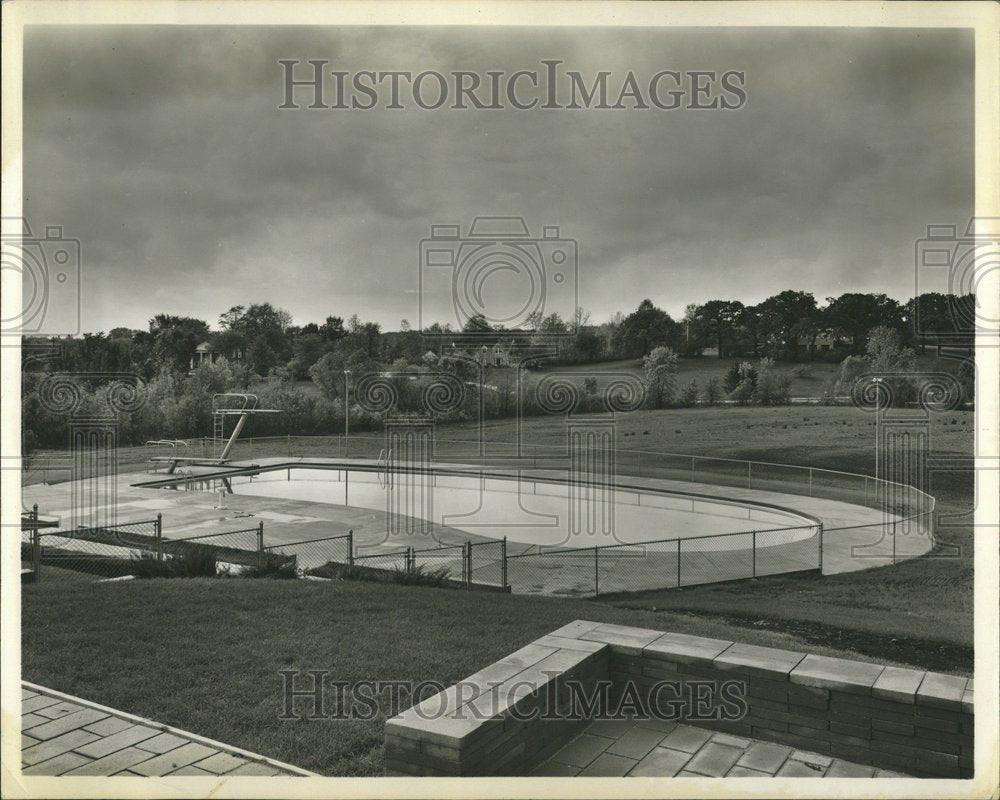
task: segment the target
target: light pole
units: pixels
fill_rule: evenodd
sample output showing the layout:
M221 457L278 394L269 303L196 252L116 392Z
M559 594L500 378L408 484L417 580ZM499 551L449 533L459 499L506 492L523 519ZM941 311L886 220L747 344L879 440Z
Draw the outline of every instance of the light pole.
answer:
M880 430L879 426L881 409L881 384L883 379L880 377L873 377L872 380L875 385L875 406L876 416L875 420L876 440L875 465L875 483L877 496L879 496L879 452L881 443L879 438Z
M349 430L349 379L351 371L352 370L344 369L345 381L344 412L345 420L345 458L348 454Z

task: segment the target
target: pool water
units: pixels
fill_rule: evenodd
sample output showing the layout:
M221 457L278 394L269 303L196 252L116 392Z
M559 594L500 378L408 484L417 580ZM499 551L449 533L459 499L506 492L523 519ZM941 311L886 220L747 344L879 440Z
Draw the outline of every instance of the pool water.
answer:
M529 479L432 472L391 474L343 469L292 468L230 478L234 494L323 503L385 511L403 520L403 527L415 520L424 520L488 538L529 545L572 547L589 547L620 543L631 544L681 538L695 540L685 544L686 550L715 550L747 547L741 537L698 539L727 533L796 528L767 536L768 545L807 539L815 533L815 522L789 511L701 497L636 488L627 489Z

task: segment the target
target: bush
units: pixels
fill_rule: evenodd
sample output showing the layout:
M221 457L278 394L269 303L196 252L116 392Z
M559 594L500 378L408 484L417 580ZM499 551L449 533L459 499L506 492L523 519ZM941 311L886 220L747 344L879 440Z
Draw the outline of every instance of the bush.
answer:
M439 587L447 585L450 580L451 571L446 567L429 570L423 565L419 565L410 571L398 566L393 568L391 582L404 585L415 585Z
M705 401L710 405L718 404L724 398L724 393L722 384L718 378L714 377L708 380L705 389Z
M273 557L265 558L263 566L248 566L241 569L239 576L249 578L292 579L297 579L299 575L295 559L281 560Z
M696 405L699 397L699 389L697 381L693 379L681 392L677 403L682 407L692 407Z
M216 552L213 548L197 547L178 555L164 557L161 561L152 554L146 552L131 560L130 572L138 578L175 578L215 577L220 574Z
M761 360L757 376L757 383L753 398L754 402L763 405L778 405L790 403L790 391L791 379L788 374L777 373L773 360L765 358Z

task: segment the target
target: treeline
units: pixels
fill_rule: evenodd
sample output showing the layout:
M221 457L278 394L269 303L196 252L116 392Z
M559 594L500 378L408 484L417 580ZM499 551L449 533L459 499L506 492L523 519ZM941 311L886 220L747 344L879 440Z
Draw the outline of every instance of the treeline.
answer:
M820 307L810 293L787 291L749 308L736 301L715 301L688 307L684 320L676 320L646 299L631 313L594 326L582 309L568 322L555 315L530 320L526 330L507 331L490 328L483 318L473 319L459 332L440 325L416 332L403 320L399 331L383 332L377 323L331 316L322 322L294 326L290 314L267 303L233 307L220 316L215 331L203 320L161 314L151 319L147 330L120 329L52 342L27 339L23 351L23 445L26 452L38 447L64 447L67 440L67 410L46 400L47 380L55 373L77 373L75 414L99 416L107 412L110 375L134 375L143 381L142 405L119 415L119 441L138 445L148 439L205 437L212 431L212 398L216 393L252 391L260 397L261 406L282 409L284 414L256 418L248 435L327 434L343 432L346 387L352 431L379 430L385 410L367 399L360 382L365 376L380 378L394 396L394 410L418 412L444 393L449 400L434 413L444 422L552 413L535 386L545 377L507 365L546 366L643 357L637 386L625 389L634 407L665 408L728 401L769 405L789 402L790 377L775 364L824 358L842 365L840 382L824 391L832 397L850 393L850 380L864 368L910 370L915 349L942 336L955 343L955 319L974 319L967 311L971 299L927 294L902 305L884 295L844 294ZM677 357L702 357L708 352L733 362L726 376L703 385L678 383ZM610 401L593 376L574 389L573 411L602 411ZM964 399L971 399L973 380L969 364L961 376ZM212 356L192 369L197 346L206 342ZM491 361L495 344L512 359L497 366ZM915 392L900 384L896 396L904 401ZM301 381L310 381L317 389L304 390Z
M398 331L384 331L374 322L330 316L321 323L294 325L290 314L267 303L233 307L221 315L214 331L205 320L161 314L150 320L147 331L122 328L58 341L58 351L46 361L50 369L81 372L130 372L149 380L164 370L186 373L197 346L206 341L215 353L254 376L293 380L317 380L328 394L334 389L326 377L346 369L367 371L400 362L417 365L442 356L455 345L468 351L499 339L515 347L521 359L547 352L546 363L577 364L642 357L662 345L685 357L751 358L790 362L822 360L838 363L849 355L864 355L869 331L882 326L898 332L904 345L919 349L942 341L972 346L975 297L928 293L901 303L883 294L845 293L820 305L812 293L787 290L749 307L736 300L715 300L688 306L683 319L677 321L647 298L631 314L617 314L603 324L592 324L588 313L580 309L570 321L555 314L530 318L522 329L491 328L482 317L470 320L460 331L437 323L420 332L402 320ZM322 362L319 381L313 369Z

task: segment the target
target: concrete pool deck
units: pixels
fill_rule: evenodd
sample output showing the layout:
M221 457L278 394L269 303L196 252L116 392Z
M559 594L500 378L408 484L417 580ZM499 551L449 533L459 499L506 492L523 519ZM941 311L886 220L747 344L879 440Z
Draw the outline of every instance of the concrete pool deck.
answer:
M431 525L431 537L426 533L394 537L386 543L386 510L337 505L338 497L332 498L330 503L236 494L225 496L225 510L216 509L217 495L207 491L174 491L134 485L169 478L163 474L123 473L114 480L119 522L150 519L160 512L164 515L163 535L167 538L182 538L252 527L263 521L267 546L344 534L353 529L356 547L394 550L486 540L474 533L454 527ZM933 542L925 535L898 535L894 543L883 531L883 524L894 519L881 511L840 501L780 492L647 477L619 476L620 485L636 489L704 496L776 506L813 517L824 524L823 574L832 574L891 564L894 548L897 561L927 553ZM70 518L73 504L71 483L34 484L23 487L23 504L38 503L41 516ZM204 468L192 470L194 480L200 475L230 473L255 466L264 471L282 466L307 467L336 464L348 467L377 467L373 459L275 458L233 463L228 469ZM431 468L481 470L495 476L528 480L564 480L565 470L485 467L448 462L432 462ZM792 562L773 571L815 567L803 553L795 554ZM701 570L711 574L719 554L703 553ZM510 544L509 555L517 555L519 546ZM869 526L852 530L833 530L849 526ZM803 559L800 568L793 560Z

